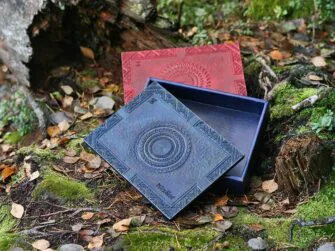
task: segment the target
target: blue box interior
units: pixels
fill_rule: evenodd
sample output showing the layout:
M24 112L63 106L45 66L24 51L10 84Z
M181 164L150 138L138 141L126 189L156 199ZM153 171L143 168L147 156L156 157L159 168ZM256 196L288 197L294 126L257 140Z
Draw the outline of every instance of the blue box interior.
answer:
M267 119L268 102L260 99L236 95L192 86L183 84L166 81L154 78L149 78L148 85L154 80L160 84L219 133L220 133L244 155L244 158L238 163L221 179L217 182L216 186L219 186L220 190L224 189L231 194L243 194L248 184L248 175L254 163L257 151L258 144L266 125Z

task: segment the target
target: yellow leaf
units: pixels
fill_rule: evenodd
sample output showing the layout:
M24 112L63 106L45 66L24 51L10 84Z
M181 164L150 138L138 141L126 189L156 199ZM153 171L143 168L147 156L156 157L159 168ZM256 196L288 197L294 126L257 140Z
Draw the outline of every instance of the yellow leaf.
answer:
M90 220L94 215L94 213L92 212L86 212L82 214L81 218L85 220Z
M87 47L80 46L80 49L84 57L94 60L95 58L93 50Z
M216 200L215 205L216 206L223 206L227 205L229 198L227 195L224 196Z

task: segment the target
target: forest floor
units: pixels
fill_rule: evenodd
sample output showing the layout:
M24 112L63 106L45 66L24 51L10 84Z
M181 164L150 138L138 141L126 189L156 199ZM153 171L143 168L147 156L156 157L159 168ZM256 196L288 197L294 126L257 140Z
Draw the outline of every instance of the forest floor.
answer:
M56 249L65 244L78 244L89 250L192 250L247 250L258 245L272 249L312 249L324 243L335 241L335 170L309 188L308 192L290 193L278 185L275 169L275 159L281 147L290 138L305 135L316 135L328 148L335 149L335 90L335 36L328 31L309 28L303 19L279 23L271 22L243 23L229 22L219 24L209 32L211 39L219 43L234 41L240 42L248 91L249 96L270 99L270 118L259 160L252 174L250 188L243 196L232 196L223 192L210 190L194 202L172 221L168 221L152 205L121 177L102 159L84 145L83 139L109 116L123 106L120 59L115 61L109 69L104 63L96 59L94 51L86 47L80 48L86 62L79 67L65 63L61 66L55 67L47 77L49 84L46 88L35 91L36 99L43 104L51 122L47 129L47 137L37 130L30 133L34 120L33 112L27 107L26 98L17 90L7 85L1 85L0 120L0 250L8 250L12 247L20 247L25 250L45 250L50 247ZM317 95L327 89L326 94L313 104L296 111L290 108L311 96ZM193 36L192 27L182 33L187 36ZM7 70L3 65L0 74L0 80Z

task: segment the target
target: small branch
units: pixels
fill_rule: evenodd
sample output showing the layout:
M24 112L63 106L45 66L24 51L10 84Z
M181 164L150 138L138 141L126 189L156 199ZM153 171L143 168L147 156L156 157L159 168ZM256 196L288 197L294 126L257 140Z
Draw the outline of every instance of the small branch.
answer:
M278 77L268 64L267 64L265 59L263 57L259 56L256 59L256 61L260 63L270 75L271 76L277 81L279 81L279 78Z
M321 99L328 94L331 89L332 91L332 88L328 88L320 90L318 94L313 95L305 99L297 104L292 106L291 108L295 111L297 111L301 110L301 109L306 107L311 106L317 101Z

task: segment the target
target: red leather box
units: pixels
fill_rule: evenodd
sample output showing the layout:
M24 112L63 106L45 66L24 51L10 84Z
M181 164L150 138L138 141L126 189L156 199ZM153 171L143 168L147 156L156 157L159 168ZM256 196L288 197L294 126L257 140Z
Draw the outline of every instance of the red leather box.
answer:
M237 43L225 43L225 44L191 47L141 51L127 52L122 52L122 65L124 93L125 104L131 100L143 90L149 77L154 77L170 81L185 83L187 84L231 93L245 96L247 95L239 46Z

